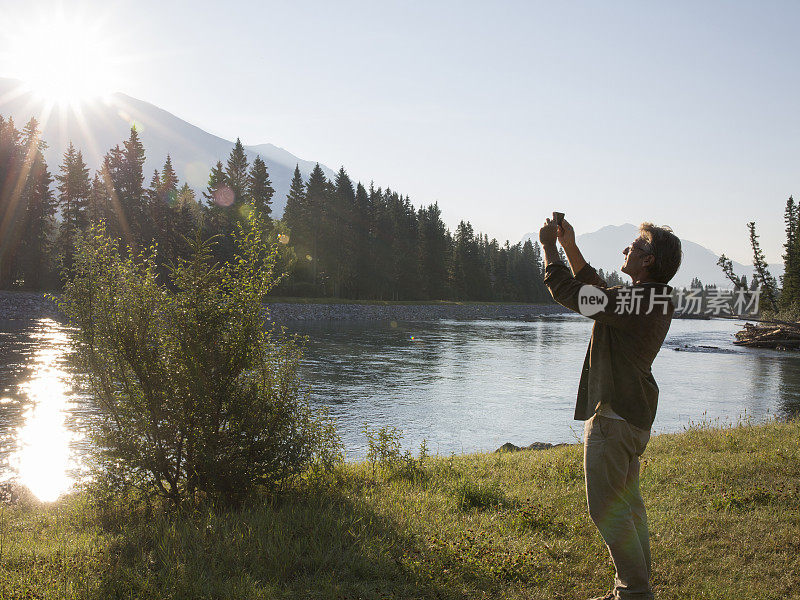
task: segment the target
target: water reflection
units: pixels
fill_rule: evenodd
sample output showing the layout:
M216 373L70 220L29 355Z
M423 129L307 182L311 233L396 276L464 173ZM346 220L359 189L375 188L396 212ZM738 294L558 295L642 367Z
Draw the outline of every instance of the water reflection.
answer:
M72 485L71 468L76 467L71 455L71 445L77 436L76 432L67 426L71 404L71 376L65 365L70 340L63 326L48 318L35 323L33 329L19 335L28 339L28 343L20 343L23 356L28 355L24 369L18 369L16 373L25 375L24 381L18 384L16 394L2 399L6 472L3 478L16 480L30 489L33 494L42 501L54 501ZM5 391L13 391L6 381Z
M778 414L780 418L792 418L800 416L800 365L792 361L784 360L778 361L778 375L779 409Z
M424 437L434 451L442 453L492 450L508 441L524 446L534 441L571 442L580 440L583 424L572 419L579 378L593 322L577 315L564 315L531 322L477 321L443 321L431 323L338 323L294 324L292 330L309 336L303 377L312 384L314 403L328 406L339 420L341 432L351 459L363 458L366 449L361 427L365 421L374 427L393 425L405 430L406 448L415 449ZM741 324L726 320L696 321L676 320L652 369L661 389L655 432L681 431L690 421L733 422L748 415L757 421L774 416L784 417L796 413L800 400L800 354L738 348L731 343ZM704 352L675 351L689 348Z
M363 458L366 450L361 428L366 420L372 427L395 426L405 430L405 448L416 450L423 437L438 453L489 451L508 441L524 446L534 441L569 442L580 440L582 424L572 419L578 380L591 329L591 321L576 315L543 319L532 322L454 321L407 323L322 323L290 326L290 330L308 336L302 370L315 404L328 406L337 418L349 459ZM92 410L91 399L79 392L68 356L71 347L68 329L52 320L0 321L0 481L15 479L27 485L41 500L53 500L71 486L88 442L78 434L87 412ZM800 414L800 354L738 348L731 343L738 324L728 321L685 321L674 321L664 347L652 369L661 389L655 432L680 431L690 420L707 419L735 420L745 413L758 420L772 416L786 417ZM696 352L676 351L701 345L717 346L720 351Z

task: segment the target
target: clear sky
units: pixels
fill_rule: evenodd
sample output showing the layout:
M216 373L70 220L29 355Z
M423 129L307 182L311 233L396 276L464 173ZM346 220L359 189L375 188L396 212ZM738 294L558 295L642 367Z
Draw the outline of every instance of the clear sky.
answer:
M564 211L580 233L605 225L648 220L672 226L678 234L747 264L750 260L745 223L755 219L769 262L781 261L784 205L790 193L800 197L800 55L798 2L612 2L332 2L82 1L58 3L0 0L7 31L18 33L58 12L51 7L60 5L75 23L86 23L108 43L100 54L115 88L159 106L217 135L249 144L274 143L305 159L317 160L335 169L343 164L353 178L409 194L414 205L438 202L451 229L462 217L491 237L516 242L554 210ZM25 77L14 58L19 37L4 35L0 44L0 76Z

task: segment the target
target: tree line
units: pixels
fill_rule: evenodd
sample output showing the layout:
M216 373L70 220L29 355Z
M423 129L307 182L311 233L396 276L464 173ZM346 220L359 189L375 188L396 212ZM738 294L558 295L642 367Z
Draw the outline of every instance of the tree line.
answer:
M92 176L80 150L70 144L55 175L51 173L42 151L47 147L34 117L19 131L12 120L0 117L0 289L59 289L61 271L72 268L74 239L93 222L104 220L108 232L136 253L157 243L159 268L165 271L176 258L189 256L191 239L215 237L214 256L221 261L231 260L234 251L230 235L254 207L264 219L265 233L279 247L277 270L286 274L272 294L371 300L455 300L542 302L552 301L543 282L543 256L536 240L504 245L473 229L469 221L461 221L453 233L445 226L437 203L415 208L408 197L392 190L352 181L343 167L329 180L318 163L305 181L296 166L282 219L272 218L273 189L265 162L258 156L250 163L239 138L224 164L219 160L210 171L207 187L200 198L188 184L180 182L168 154L162 169L156 170L145 185L145 149L134 126L127 139L107 152L99 169Z

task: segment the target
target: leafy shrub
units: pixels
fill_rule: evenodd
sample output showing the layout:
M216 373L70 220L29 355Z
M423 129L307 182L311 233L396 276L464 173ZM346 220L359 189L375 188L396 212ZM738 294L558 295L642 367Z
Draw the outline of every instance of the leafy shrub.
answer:
M368 443L367 458L371 466L373 480L376 476L378 466L388 474L390 478L401 478L412 480L426 477L425 463L429 455L428 443L424 438L420 444L420 456L415 460L408 450L401 454L403 432L395 427L385 426L376 430L371 429L366 422L362 429Z
M213 240L193 240L191 257L171 266L166 284L158 280L155 246L137 253L120 253L117 242L108 236L102 224L94 226L77 242L73 270L68 276L60 306L77 330L77 355L98 408L90 424L99 471L108 480L136 486L180 504L185 498L205 497L224 502L238 502L259 487L274 492L309 470L328 469L341 460L342 446L329 415L311 409L297 370L302 352L293 339L266 324L262 300L274 284L273 269L277 249L266 242L262 218L254 210L232 236L236 252L232 261L220 264L212 260Z

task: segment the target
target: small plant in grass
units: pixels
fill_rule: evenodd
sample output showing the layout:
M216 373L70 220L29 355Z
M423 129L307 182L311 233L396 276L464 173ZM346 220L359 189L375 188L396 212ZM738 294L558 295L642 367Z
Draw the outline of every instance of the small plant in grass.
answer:
M385 426L375 430L369 427L368 423L364 423L362 429L367 441L367 459L370 464L373 481L376 477L378 468L382 470L391 478L403 478L413 480L419 477L425 477L425 463L430 454L427 442L424 438L420 445L420 453L419 458L415 459L408 450L402 453L402 445L403 431L395 427Z
M481 510L496 508L506 508L510 503L496 482L488 483L478 482L464 478L456 486L454 492L457 501L457 505L460 510L469 510L474 508Z
M99 476L113 485L131 486L165 498L176 506L189 498L207 498L224 503L237 503L258 489L276 492L309 471L329 469L341 459L341 444L329 415L312 410L298 372L301 350L293 340L266 324L262 301L275 282L273 270L277 250L265 240L263 219L253 210L234 235L235 257L222 265L212 259L215 240L193 240L191 257L171 266L167 282L159 281L155 247L123 254L101 224L93 226L77 241L73 270L67 274L64 293L58 304L76 328L77 356L98 409L89 422Z
M567 533L567 525L557 519L557 511L553 509L546 509L539 504L528 498L514 513L513 520L518 527L523 530L537 531L552 535L565 536Z

